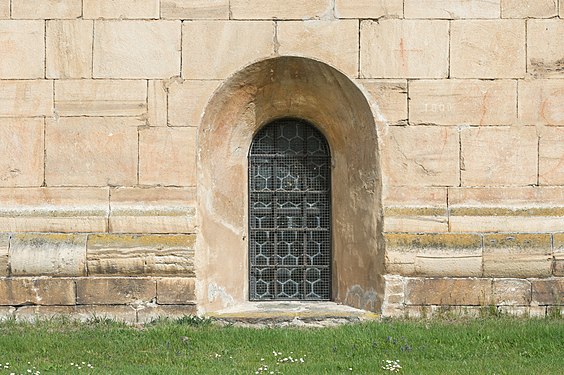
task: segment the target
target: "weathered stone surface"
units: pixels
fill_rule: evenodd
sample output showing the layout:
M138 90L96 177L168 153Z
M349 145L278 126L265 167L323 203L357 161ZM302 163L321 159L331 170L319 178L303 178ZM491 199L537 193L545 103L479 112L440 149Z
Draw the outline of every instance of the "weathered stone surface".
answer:
M445 187L426 187L415 189L408 187L386 185L383 187L382 198L383 206L392 208L401 207L406 207L415 208L420 207L446 210L447 206L447 193L448 189Z
M525 20L462 20L452 22L450 33L452 39L450 59L450 76L454 78L523 78L526 70L525 47Z
M194 186L196 183L196 145L197 129L193 128L170 128L150 128L139 130L139 183L145 185L178 186Z
M90 78L92 75L92 45L93 21L75 20L55 20L51 21L47 21L46 30L46 74L48 78Z
M527 20L527 72L535 76L552 77L564 77L564 38L561 37L564 35L564 22L562 19L555 18L547 20Z
M386 274L388 275L384 275L385 285L384 301L382 303L382 315L390 317L400 317L404 315L405 292L405 278L401 276Z
M484 216L477 215L473 216L449 216L450 230L454 232L522 232L526 233L530 232L549 233L556 231L560 231L562 227L562 217L540 216L531 217L523 216L506 216L502 215L498 216Z
M65 19L80 18L82 11L82 0L12 0L12 18L19 19Z
M564 233L553 234L554 258L554 276L560 277L564 276Z
M13 306L26 305L75 305L75 283L73 279L55 278L0 278L0 305L9 305Z
M406 289L406 303L414 305L474 305L483 306L489 304L492 299L492 283L491 279L472 278L415 278L407 280Z
M86 276L86 235L58 234L13 234L10 241L10 267L12 276Z
M213 93L219 85L221 81L191 80L185 81L175 81L171 83L168 89L169 93L169 104L168 111L169 121L171 126L187 126L198 127L205 109Z
M544 185L564 185L564 128L560 127L554 127L552 128L544 128L540 130L539 149L539 184ZM564 198L562 202L564 206ZM564 212L564 207L562 211Z
M372 21L361 21L361 53L361 77L366 78L446 78L448 74L449 36L449 22L440 20L432 21L408 20L383 20L378 22Z
M518 87L519 95L519 119L521 123L539 125L564 125L564 112L562 109L564 105L564 79L540 79L538 80L529 80L519 81Z
M11 306L0 306L0 321L10 320L15 318L15 316L16 308Z
M557 0L501 0L501 14L502 18L549 18L557 15Z
M87 257L88 267L88 274L96 276L105 275L118 275L127 276L140 275L163 276L167 275L188 276L194 276L194 266L193 262L195 235L130 235L100 234L93 234L88 237Z
M95 21L95 29L93 59L93 77L98 78L168 78L180 75L181 47L181 23L177 21Z
M101 319L109 319L115 321L129 323L137 323L137 314L135 309L130 306L95 306L83 306L23 306L14 311L13 315L17 321L30 322L34 322L44 320L50 320L56 318L74 319L83 322L100 320Z
M475 18L500 18L500 0L474 0L470 1L466 0L405 0L405 18L429 18L452 19Z
M530 185L537 184L538 139L535 127L481 128L469 128L461 130L461 147L462 151L461 180L463 186Z
M165 278L157 280L157 303L163 305L175 305L194 304L196 299L195 290L195 278L184 278L176 277L174 278Z
M137 306L109 305L79 305L75 307L76 314L75 316L81 321L108 319L115 321L129 323L137 323Z
M46 165L45 180L49 186L83 186L132 185L137 183L137 154L138 142L137 128L139 124L138 120L127 118L67 118L63 117L56 120L48 120L46 126Z
M514 123L517 117L516 108L516 82L508 80L487 81L475 80L419 80L410 82L409 89L409 120L411 124L430 123L442 125L504 125Z
M413 271L415 275L438 276L480 276L482 272L482 262L481 237L477 235L461 234L385 234L387 261L391 263L413 263Z
M159 0L121 0L117 1L113 0L83 0L83 16L86 20L90 18L97 19L154 19L159 18Z
M448 232L447 188L420 187L414 190L412 187L390 186L384 186L383 191L382 200L384 208L384 232Z
M310 57L322 61L343 72L350 77L358 77L359 38L358 21L354 20L326 21L317 20L305 22L295 21L278 23L277 39L279 46L278 50L281 55L294 55Z
M109 212L108 200L109 192L107 188L28 188L10 189L0 189L0 226L4 231L21 232L100 232L106 230L106 223Z
M556 305L561 306L564 300L564 278L554 278L550 279L537 279L531 280L532 288L532 304L541 305Z
M161 17L168 19L229 19L229 0L161 0Z
M276 0L231 0L230 3L232 18L237 19L306 19L314 18L332 15L332 4L330 0L310 0L306 1L298 0L287 0L283 2Z
M146 113L147 109L147 85L146 81L138 80L58 80L55 84L55 110L58 116L140 116Z
M156 188L148 189L120 188L111 191L111 202L110 231L117 233L195 233L195 188Z
M2 20L0 23L0 49L2 52L2 57L0 60L0 79L31 79L44 77L45 44L44 39L44 23L40 21L26 21Z
M458 134L457 129L423 126L415 127L390 127L382 142L384 146L381 150L382 158L383 178L386 184L398 186L456 186L459 182L459 149Z
M50 320L60 318L72 318L76 317L76 306L23 306L14 311L14 318L19 322L26 322L31 323L44 320Z
M553 208L564 207L564 187L536 187L528 186L526 187L475 187L469 188L465 187L461 188L457 187L448 188L448 203L452 213L457 214L468 214L468 211L460 211L465 209L478 210L485 210L483 214L497 215L504 212L491 211L496 208L513 210L519 215L519 209L540 209L544 210ZM549 211L539 213L543 215L548 215Z
M41 119L0 119L0 187L31 186L40 186L43 184L44 165L44 141L43 137L44 129L44 121Z
M356 81L366 90L368 100L374 109L388 125L404 125L408 122L407 105L407 80L381 80L361 79Z
M523 279L502 279L493 279L493 296L495 305L509 306L522 305L529 305L531 301L531 282Z
M384 17L403 17L403 0L397 0L336 0L335 5L335 13L337 18L372 18L374 19Z
M163 305L161 306L149 306L144 308L137 311L138 321L140 323L149 323L153 321L162 317L167 317L173 319L178 319L187 316L192 316L197 314L197 309L195 305Z
M91 278L78 279L76 282L77 304L82 305L109 305L132 304L144 304L155 300L156 296L156 283L155 279L139 278Z
M11 0L0 0L0 19L9 19L10 17L10 4Z
M551 238L549 234L489 234L484 237L483 263L484 276L505 277L518 277L522 278L531 277L549 277L552 273L552 261Z
M559 12L561 20L563 17L564 19L564 0L560 0L559 8Z
M167 126L168 120L168 89L165 81L159 80L150 80L148 84L147 105L147 114L148 124L151 126Z
M10 236L7 234L0 234L0 277L8 276L9 271L8 266L8 258L9 260L8 253Z
M274 22L248 21L241 22L225 21L188 21L183 23L183 48L182 77L186 79L224 79L244 66L269 56L274 52Z

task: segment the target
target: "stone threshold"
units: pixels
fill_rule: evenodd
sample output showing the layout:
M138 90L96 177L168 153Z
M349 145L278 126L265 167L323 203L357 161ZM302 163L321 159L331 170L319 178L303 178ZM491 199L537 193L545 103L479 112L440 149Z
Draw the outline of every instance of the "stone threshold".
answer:
M362 310L332 302L292 301L270 301L268 302L248 302L227 308L219 311L207 313L206 316L222 324L281 326L289 325L302 326L326 326L380 319L380 315L373 312Z

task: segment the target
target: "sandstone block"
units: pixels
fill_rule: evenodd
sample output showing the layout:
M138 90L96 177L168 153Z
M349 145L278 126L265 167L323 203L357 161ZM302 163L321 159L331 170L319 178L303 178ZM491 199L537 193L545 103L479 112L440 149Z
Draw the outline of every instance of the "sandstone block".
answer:
M442 19L485 18L500 18L500 0L474 0L470 1L466 0L405 0L405 18L438 18Z
M169 89L169 104L168 111L169 121L171 126L187 126L198 127L207 104L212 95L219 85L221 81L215 81L195 80L193 81L176 81L170 84Z
M0 0L0 19L9 19L10 17L10 4L11 0Z
M4 81L0 82L0 117L23 117L46 116L52 115L53 111L53 82L44 80L22 80L18 81L15 80L11 81Z
M112 190L110 204L111 204L110 231L117 233L195 233L195 188L155 188L147 189L121 188Z
M540 216L534 216L530 217L524 216L507 216L503 215L497 216L482 216L478 215L470 216L451 216L449 218L450 230L454 232L513 232L536 233L549 233L561 230L562 226L562 217Z
M507 306L524 305L528 306L531 301L531 282L523 279L502 279L493 279L493 296L495 305Z
M0 306L0 322L2 321L11 320L15 318L15 316L16 308L11 306Z
M140 275L163 276L169 275L186 276L194 276L194 267L193 260L195 239L195 235L118 235L110 234L93 234L88 237L87 258L89 275L118 275L127 276Z
M152 279L142 278L85 278L76 280L77 300L77 304L82 305L114 305L149 303L156 298L156 281Z
M76 316L79 320L84 322L93 320L95 321L108 319L113 321L129 323L137 323L137 311L133 306L107 305L80 305L74 307Z
M166 19L229 19L229 0L161 0L161 16Z
M93 55L93 77L98 78L168 78L180 75L181 23L177 21L96 21Z
M532 304L539 305L557 305L561 306L564 300L564 278L553 278L551 279L537 279L531 280L532 286Z
M432 21L408 20L383 20L378 22L372 21L361 21L361 38L360 67L361 77L368 78L446 78L448 74L449 34L449 22L440 20Z
M469 186L508 185L532 185L537 183L538 138L534 127L504 127L502 128L471 128L463 129L461 133L462 162L461 171L462 185Z
M12 276L86 276L86 235L58 234L14 234L10 241L10 267Z
M407 82L404 80L376 80L362 79L357 81L369 94L367 99L373 108L377 108L384 121L389 125L404 125L408 122L407 105Z
M508 209L517 212L518 209L524 209L528 210L535 209L545 210L553 208L562 208L564 205L564 187L528 187L496 187L448 188L448 203L452 213L459 214L469 214L463 209L477 210L475 209L485 210L483 214L495 215L502 214L504 211L490 211L495 208ZM539 213L547 215L549 211Z
M456 78L519 78L524 77L526 69L525 48L525 21L521 20L462 20L452 22L451 29L451 39L452 37L450 60L450 76Z
M406 287L406 303L414 305L476 305L481 306L489 304L492 299L492 283L491 279L475 278L415 278L408 279Z
M559 7L559 14L561 19L564 18L564 0L560 0Z
M555 127L553 128L545 128L540 132L539 149L539 184L546 185L564 185L564 128L560 127ZM561 203L564 203L564 198Z
M138 80L61 80L55 82L55 110L59 116L140 116L145 114L147 110L147 85L146 81Z
M412 124L427 123L442 125L501 125L512 124L517 119L516 106L516 82L507 80L486 81L476 80L420 80L410 82L409 89L409 119Z
M383 206L393 208L399 207L420 208L418 207L430 208L442 210L447 208L447 188L443 187L424 187L416 189L410 187L394 186L387 185L383 186L382 199Z
M564 112L562 109L564 105L564 79L540 79L538 80L529 80L519 81L518 87L519 95L519 118L521 123L539 125L555 125L559 126L564 125Z
M279 45L279 52L281 55L304 56L314 58L330 65L340 70L350 77L354 77L358 76L358 55L359 41L358 21L354 20L328 21L316 21L305 22L301 21L282 22L278 24L278 29L277 38Z
M554 275L560 277L564 276L564 233L553 234L554 258Z
M370 18L374 19L384 17L397 17L401 18L403 15L403 0L381 0L377 1L369 0L336 0L335 7L335 13L337 18Z
M532 75L546 77L564 77L564 38L561 37L564 35L564 22L562 19L555 18L546 20L527 20L527 72Z
M151 126L167 126L168 120L168 89L164 81L160 80L150 80L148 84L147 105L147 112L148 124Z
M93 21L73 20L56 20L52 21L47 21L46 32L46 75L50 78L90 78L92 75L92 45Z
M96 232L106 231L106 223L109 212L108 200L109 192L107 188L21 188L17 189L0 189L0 225L4 231L23 232Z
M179 319L186 316L192 316L197 314L197 307L194 305L163 305L161 306L149 306L145 308L138 310L137 314L138 318L138 323L149 323L160 318L165 317L173 319Z
M549 277L552 273L552 263L551 236L548 234L489 234L484 237L483 263L484 273L485 276L503 277Z
M163 305L176 305L193 304L196 298L195 293L195 278L182 278L176 277L174 278L165 278L157 280L157 303Z
M502 18L550 18L557 15L557 0L501 0L501 14Z
M12 0L12 18L17 19L68 19L79 18L82 13L82 0Z
M195 186L196 182L196 148L197 128L166 128L153 128L143 129L139 131L139 183L145 185L178 186Z
M43 184L44 164L44 120L39 119L0 119L0 186L4 187L27 186L40 186Z
M393 232L449 232L447 216L433 215L423 212L414 211L409 213L402 210L401 214L396 211L385 213L384 224L384 232L388 233Z
M2 20L0 23L0 49L2 52L2 57L0 60L0 79L23 79L44 78L44 52L45 47L44 38L44 23L40 21L26 21Z
M137 183L137 157L138 141L137 128L139 124L138 120L127 118L69 118L54 120L48 120L46 126L46 181L49 186L65 185L85 186L132 185Z
M10 236L7 234L0 234L0 277L3 277L8 276L9 271L8 266L8 258L9 260L8 253Z
M414 127L391 127L383 139L382 158L383 173L385 184L401 186L454 186L459 184L459 150L458 133L456 129L424 126Z
M154 19L159 18L159 0L121 0L117 1L113 0L83 0L83 17L87 19Z
M75 305L75 283L72 279L54 278L2 278L0 281L0 305L10 305L14 306L25 305Z
M74 318L76 315L76 306L21 306L14 313L14 318L19 322L33 323L38 321L49 320L60 318Z
M300 20L321 17L332 14L332 5L330 0L311 0L307 1L297 0L289 0L282 2L275 0L230 0L232 19L298 19Z
M248 21L243 22L223 21L188 21L183 23L183 49L182 77L186 79L224 79L241 68L255 61L263 59L273 54L274 50L274 22Z

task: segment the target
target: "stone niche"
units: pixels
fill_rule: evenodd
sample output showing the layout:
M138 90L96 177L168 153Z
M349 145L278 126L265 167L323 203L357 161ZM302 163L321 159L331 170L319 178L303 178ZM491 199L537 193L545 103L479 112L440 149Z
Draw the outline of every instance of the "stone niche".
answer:
M196 249L197 296L200 312L211 312L248 301L248 198L248 153L253 137L261 127L274 120L286 117L300 118L309 121L323 133L330 146L332 158L332 301L372 311L380 311L384 290L384 243L382 234L381 179L376 125L372 111L364 95L350 79L335 69L321 62L299 57L278 57L252 64L227 79L210 100L203 117L198 136L198 212L200 232Z

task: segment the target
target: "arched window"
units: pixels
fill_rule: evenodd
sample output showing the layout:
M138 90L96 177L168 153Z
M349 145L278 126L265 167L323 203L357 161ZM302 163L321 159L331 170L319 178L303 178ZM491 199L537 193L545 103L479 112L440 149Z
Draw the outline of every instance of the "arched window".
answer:
M331 199L330 186L331 157L327 142L322 134L307 121L296 119L281 119L270 123L261 129L254 138L249 152L249 260L250 300L329 300L331 296Z

